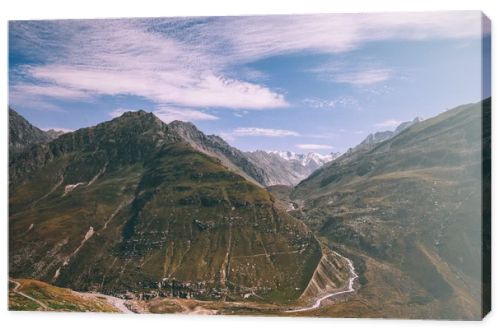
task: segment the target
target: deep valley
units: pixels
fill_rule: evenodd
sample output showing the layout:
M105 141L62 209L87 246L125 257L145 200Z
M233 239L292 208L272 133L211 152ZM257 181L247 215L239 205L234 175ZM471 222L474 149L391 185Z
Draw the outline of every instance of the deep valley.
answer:
M414 119L390 133L370 135L363 143L341 155L296 155L262 151L242 152L215 135L206 135L190 123L175 121L167 124L146 111L127 112L111 121L67 133L48 133L38 129L10 108L9 202L9 309L18 310L269 315L293 316L478 319L484 314L483 238L490 228L480 223L488 214L482 206L491 175L489 149L492 134L482 125L490 121L491 98L481 102L460 106L426 120Z

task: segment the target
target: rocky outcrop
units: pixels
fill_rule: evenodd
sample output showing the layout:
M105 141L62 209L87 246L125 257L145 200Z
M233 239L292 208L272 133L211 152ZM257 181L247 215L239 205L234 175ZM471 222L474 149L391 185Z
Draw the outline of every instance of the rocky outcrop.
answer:
M9 107L9 152L11 156L20 152L34 144L41 143L46 143L53 139L54 139L53 134L45 132L29 123L28 121L14 110Z
M179 121L174 121L168 124L169 130L177 134L194 148L204 153L219 159L221 163L232 171L259 185L266 186L268 178L265 171L257 164L253 162L241 151L231 146L218 136L214 135L206 135L195 127L192 123Z

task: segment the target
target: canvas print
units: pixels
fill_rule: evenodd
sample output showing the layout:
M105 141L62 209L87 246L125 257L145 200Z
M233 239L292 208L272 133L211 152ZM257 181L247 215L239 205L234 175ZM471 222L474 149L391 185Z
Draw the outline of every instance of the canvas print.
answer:
M139 313L187 313L196 314L480 320L490 309L490 109L490 22L480 11L342 14L9 21L9 310L42 311Z

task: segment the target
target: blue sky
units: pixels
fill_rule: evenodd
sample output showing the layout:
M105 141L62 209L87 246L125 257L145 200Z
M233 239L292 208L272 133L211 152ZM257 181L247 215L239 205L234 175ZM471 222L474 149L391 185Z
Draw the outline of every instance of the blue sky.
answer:
M482 42L488 40L481 30L481 14L477 12L431 12L427 13L349 14L282 16L171 18L102 20L14 21L9 23L9 105L42 129L52 128L70 130L93 125L120 115L124 111L142 109L153 112L166 122L178 119L192 122L206 133L220 135L233 145L243 150L287 150L299 152L341 152L355 145L372 132L394 129L399 123L418 116L428 118L460 104L479 101L481 97Z

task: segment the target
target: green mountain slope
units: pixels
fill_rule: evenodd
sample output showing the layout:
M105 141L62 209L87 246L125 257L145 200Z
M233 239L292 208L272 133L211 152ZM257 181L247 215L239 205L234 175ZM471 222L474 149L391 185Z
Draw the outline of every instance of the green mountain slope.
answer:
M94 295L76 292L69 289L56 287L40 281L27 279L9 279L9 310L20 311L56 311L67 312L71 311L86 312L112 312L114 313L122 311L107 300L109 299L113 300L113 297Z
M15 277L30 277L77 290L92 290L117 295L128 294L135 297L178 296L206 299L250 299L286 302L296 299L306 287L322 255L320 246L308 228L299 221L276 208L274 200L268 192L229 170L216 159L197 150L153 115L142 111L128 113L109 122L63 135L48 144L35 145L10 163L9 234L10 276Z
M482 150L481 138L482 110L488 118L492 102L489 98L482 103L465 105L448 111L434 118L415 124L392 138L369 149L351 152L339 158L326 168L320 170L299 184L290 196L301 207L295 213L331 244L349 251L358 259L357 265L365 272L361 279L363 283L358 299L367 305L383 305L383 316L462 318L478 318L481 314L481 236L482 198L481 194Z

